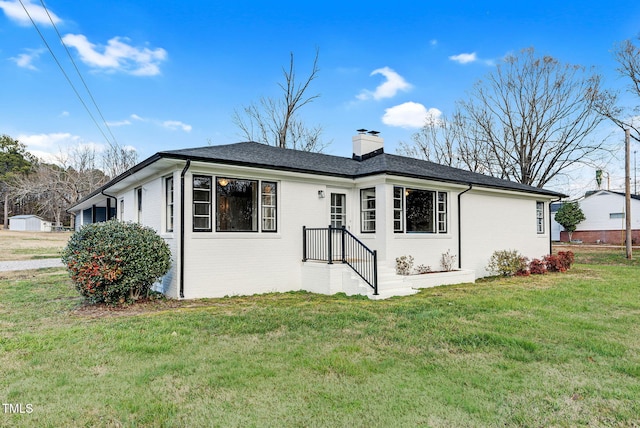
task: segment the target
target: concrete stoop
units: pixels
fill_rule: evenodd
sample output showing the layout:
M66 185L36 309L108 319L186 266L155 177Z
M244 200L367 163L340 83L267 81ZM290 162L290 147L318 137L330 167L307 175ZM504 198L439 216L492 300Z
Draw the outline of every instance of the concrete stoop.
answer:
M415 294L419 292L419 290L414 288L410 284L405 281L403 276L397 275L394 269L382 266L378 266L378 295L373 295L373 290L369 286L366 295L373 300L381 300L393 297L402 296L407 296Z
M363 280L347 264L340 264L304 263L302 281L305 286L304 290L324 294L332 294L343 292L347 295L364 295L373 300L380 300L400 296L408 296L418 293L420 289L443 285L475 282L475 272L470 270L459 270L448 272L438 272L429 274L402 276L396 274L395 269L384 266L378 266L378 295L373 295L373 289Z

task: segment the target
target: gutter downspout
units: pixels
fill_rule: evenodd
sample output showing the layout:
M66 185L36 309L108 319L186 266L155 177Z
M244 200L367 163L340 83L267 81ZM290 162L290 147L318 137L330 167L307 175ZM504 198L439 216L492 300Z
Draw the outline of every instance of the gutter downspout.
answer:
M549 225L549 255L553 254L552 233L552 222L551 215L552 213L551 208L551 204L555 202L558 202L562 200L562 198L557 198L559 199L549 201L549 217L548 221Z
M180 245L179 251L180 255L179 278L179 297L184 299L184 264L185 242L185 233L184 229L185 221L185 175L190 166L191 160L187 159L184 167L181 173L180 180Z
M462 251L462 241L461 218L461 196L468 191L472 190L473 186L471 183L468 183L469 188L459 193L457 197L458 205L458 269L462 269L462 257L461 259Z
M111 198L114 199L115 203L116 217L117 219L118 207L118 201L117 197L105 193L104 190L101 190L101 194L107 197L107 198ZM110 207L107 207L107 211L106 216L107 221L110 220L109 215L110 213L108 212Z

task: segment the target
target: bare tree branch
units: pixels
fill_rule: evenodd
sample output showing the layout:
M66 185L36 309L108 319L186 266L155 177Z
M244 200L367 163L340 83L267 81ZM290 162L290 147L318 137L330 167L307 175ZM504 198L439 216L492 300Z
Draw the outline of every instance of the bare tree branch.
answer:
M619 63L618 71L620 75L626 78L628 82L628 91L634 95L640 98L640 47L635 45L629 40L625 40L615 47L613 53L614 59ZM635 117L630 111L615 104L613 105L604 105L598 106L600 113L605 117L612 121L615 125L624 130L629 128L631 137L640 143L640 105L633 109L636 113Z
M592 159L604 150L604 141L589 141L591 133L604 119L598 112L598 106L610 107L616 99L602 89L601 76L589 73L584 67L562 63L550 56L536 57L533 47L508 57L483 79L477 82L466 100L459 101L455 112L450 121L439 125L427 122L416 138L424 138L424 133L431 133L426 140L437 161L443 163L538 187L542 187L569 166Z
M321 141L322 126L308 127L300 120L297 114L301 108L319 97L319 94L307 95L310 84L317 78L319 71L318 63L319 51L317 50L310 73L302 82L297 81L294 58L294 54L290 53L290 60L288 68L282 68L284 81L277 84L283 93L281 98L260 97L259 101L234 112L233 121L247 140L254 141L283 148L295 148L300 150L321 152L327 145Z

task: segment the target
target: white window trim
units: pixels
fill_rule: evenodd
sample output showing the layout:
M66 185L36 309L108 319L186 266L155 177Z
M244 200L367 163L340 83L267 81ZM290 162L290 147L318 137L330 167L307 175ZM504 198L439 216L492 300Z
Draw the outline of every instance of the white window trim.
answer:
M537 234L545 234L545 206L544 202L540 201L536 201L536 228Z
M394 233L406 235L431 236L444 236L449 234L449 192L445 191L430 189L399 186L394 186L394 202L397 198L395 196L395 189L401 189L402 200L401 205L401 214L402 230L395 229L395 213L400 210L394 207L394 217L392 220L394 223ZM434 232L410 231L406 231L406 211L407 205L406 200L407 192L411 190L433 192L434 196L433 207L433 218ZM441 209L440 202L440 195L444 195L445 200L443 209ZM443 219L441 221L441 214Z
M368 188L360 189L360 200L361 222L361 233L376 233L376 191L375 187ZM373 191L373 208L369 208L366 203L372 200L370 198L365 199L365 193ZM368 214L370 218L366 218ZM367 224L369 228L366 227Z

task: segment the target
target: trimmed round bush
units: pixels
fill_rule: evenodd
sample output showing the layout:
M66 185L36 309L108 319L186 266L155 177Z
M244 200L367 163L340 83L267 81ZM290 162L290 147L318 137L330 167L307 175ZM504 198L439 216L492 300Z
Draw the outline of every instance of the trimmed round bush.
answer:
M103 303L114 305L129 303L144 297L148 297L151 286L167 273L171 265L171 253L167 244L153 229L134 223L111 220L107 222L88 224L72 235L62 254L62 261L67 267L78 291L92 304Z

